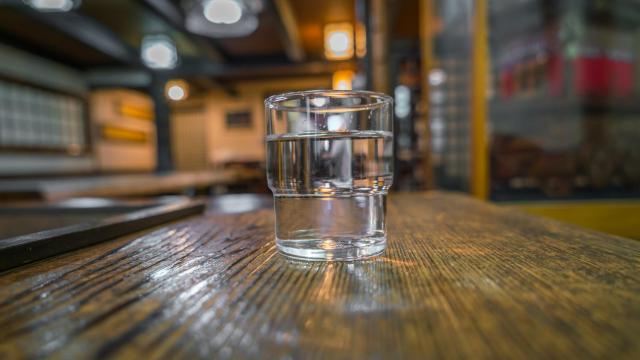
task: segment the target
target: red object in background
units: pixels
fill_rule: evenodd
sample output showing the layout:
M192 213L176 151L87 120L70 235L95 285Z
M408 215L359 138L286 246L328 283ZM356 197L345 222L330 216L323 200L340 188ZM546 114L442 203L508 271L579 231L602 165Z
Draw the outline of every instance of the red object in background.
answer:
M515 87L515 78L514 69L511 67L504 67L500 72L500 84L499 88L501 97L505 99L509 98L513 95Z
M633 94L634 78L634 67L633 62L622 60L613 60L612 62L611 83L614 94L618 97L629 97Z
M617 60L603 55L594 57L582 57L578 58L574 61L575 81L575 88L578 95L585 96L594 96L605 97L612 95L619 97L627 97L633 94L633 84L634 74L633 63L627 60Z
M547 75L549 87L549 92L551 96L562 96L564 88L564 78L563 59L560 55L556 54L550 54L548 58L547 71Z
M574 60L575 82L575 90L579 96L600 96L605 97L609 95L609 91L610 67L610 60L604 56L596 56L594 57L580 57Z

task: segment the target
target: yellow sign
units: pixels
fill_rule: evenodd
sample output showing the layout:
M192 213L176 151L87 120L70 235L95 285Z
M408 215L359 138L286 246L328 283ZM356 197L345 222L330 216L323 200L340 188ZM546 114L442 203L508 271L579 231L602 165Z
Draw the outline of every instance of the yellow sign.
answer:
M141 143L145 143L148 142L148 134L142 131L110 126L103 126L101 129L102 138L106 140L110 140Z

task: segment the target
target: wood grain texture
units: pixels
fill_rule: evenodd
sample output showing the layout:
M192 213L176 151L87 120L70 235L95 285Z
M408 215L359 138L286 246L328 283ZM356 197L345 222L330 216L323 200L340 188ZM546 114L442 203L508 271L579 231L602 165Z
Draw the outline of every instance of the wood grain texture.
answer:
M392 194L388 204L389 247L383 256L367 261L348 263L310 263L288 260L275 252L273 234L273 213L269 210L229 215L211 214L195 217L0 274L0 358L43 357L218 358L432 358L583 358L638 358L640 354L640 243L567 226L478 202L456 194Z
M255 181L264 177L261 171L249 171L237 169L224 169L226 170L183 172L173 172L160 175L156 174L130 174L103 176L94 176L63 178L50 178L0 180L0 198L26 198L36 196L44 200L51 202L78 197L102 197L145 196L169 193L179 193L190 188L203 188L216 185L230 185L250 181Z

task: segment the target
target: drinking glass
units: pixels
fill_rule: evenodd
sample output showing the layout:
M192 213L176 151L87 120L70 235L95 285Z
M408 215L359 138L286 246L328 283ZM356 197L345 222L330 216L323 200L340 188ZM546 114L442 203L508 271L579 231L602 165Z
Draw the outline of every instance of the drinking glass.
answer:
M269 187L274 194L276 244L279 251L290 257L308 260L355 260L381 254L387 246L385 219L387 192L392 183L393 158L392 99L384 94L362 91L336 91L316 90L282 94L269 97L265 102L266 118L267 174Z

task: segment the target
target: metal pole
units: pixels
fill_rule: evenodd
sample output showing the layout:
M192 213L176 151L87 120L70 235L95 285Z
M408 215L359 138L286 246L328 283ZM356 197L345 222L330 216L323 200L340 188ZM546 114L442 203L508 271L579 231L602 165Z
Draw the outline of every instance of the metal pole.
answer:
M156 172L168 172L174 169L171 146L171 135L170 112L170 108L165 96L164 86L167 80L165 76L156 73L152 75L152 80L149 92L154 103L156 131Z
M471 105L471 192L476 198L487 199L489 190L488 167L487 124L487 100L486 96L487 82L487 73L490 69L488 65L488 48L487 25L488 17L486 0L476 0L475 5L473 23L472 76Z
M434 184L433 171L431 159L431 144L430 121L430 91L429 74L433 66L433 50L434 32L433 34L434 5L433 0L420 0L420 21L419 25L420 37L421 61L421 95L425 110L420 116L423 116L426 124L424 134L424 139L422 153L422 175L425 189L430 189L434 188Z

